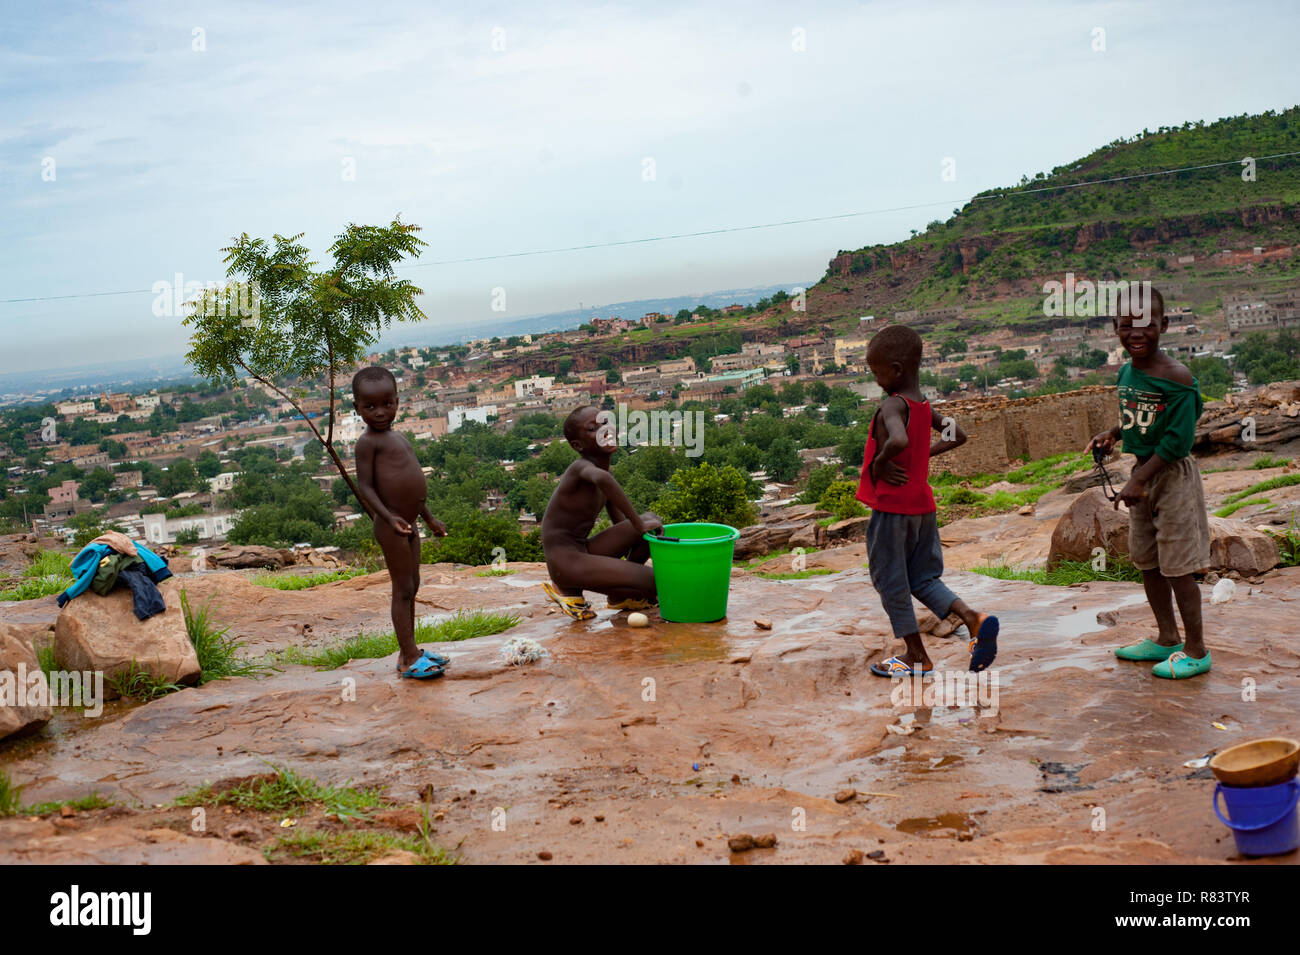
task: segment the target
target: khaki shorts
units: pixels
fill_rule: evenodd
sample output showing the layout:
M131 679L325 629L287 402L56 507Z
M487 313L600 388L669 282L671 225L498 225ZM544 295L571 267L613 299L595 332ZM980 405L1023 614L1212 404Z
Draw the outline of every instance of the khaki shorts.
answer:
M1136 506L1129 508L1129 539L1130 557L1140 570L1159 570L1164 577L1178 577L1207 568L1210 561L1210 534L1200 471L1194 460L1189 455L1168 465L1147 484L1146 497Z

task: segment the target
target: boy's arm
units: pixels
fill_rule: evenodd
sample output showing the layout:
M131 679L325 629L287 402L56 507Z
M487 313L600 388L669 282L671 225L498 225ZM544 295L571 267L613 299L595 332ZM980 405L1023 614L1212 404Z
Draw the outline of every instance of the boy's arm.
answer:
M376 450L372 442L367 440L364 434L357 442L355 453L357 486L363 502L370 508L376 522L382 521L401 534L406 535L411 533L411 527L407 522L390 512L383 504L374 485L374 461Z
M931 457L941 454L961 446L967 441L967 436L963 429L952 419L941 416L937 410L932 409L932 417L931 428L942 435L950 421L955 434L952 439L942 439L931 445L930 452Z
M638 534L644 534L649 530L612 473L585 461L577 476L592 482L606 497L607 503L626 516Z
M894 485L906 484L907 478L905 470L892 460L909 446L906 425L902 418L901 407L905 407L900 399L891 397L882 404L878 412L879 422L885 431L885 440L879 444L876 456L869 464L868 474L874 482L884 481Z

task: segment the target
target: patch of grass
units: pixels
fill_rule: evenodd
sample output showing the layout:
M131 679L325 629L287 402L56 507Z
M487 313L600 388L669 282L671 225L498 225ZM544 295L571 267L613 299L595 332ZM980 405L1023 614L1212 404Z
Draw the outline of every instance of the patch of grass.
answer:
M114 800L99 795L95 790L86 796L74 800L45 802L23 807L21 811L22 815L44 815L61 811L62 807L67 806L77 811L85 811L104 808L114 805Z
M49 681L52 671L66 669L60 665L56 655L53 639L49 639L35 647L35 651L40 668Z
M1221 507L1213 512L1214 516L1225 518L1230 516L1244 507L1256 505L1266 505L1272 502L1266 497L1257 497L1234 502Z
M163 678L155 676L135 660L132 661L128 668L110 677L109 684L119 695L141 702L148 702L182 689L182 687Z
M74 582L70 567L71 558L67 555L56 551L39 550L32 561L22 572L23 580L10 589L0 590L0 601L19 601L36 599L60 593Z
M189 638L195 650L201 668L200 685L222 678L244 676L252 677L261 675L275 668L269 663L240 656L238 651L246 645L229 635L229 627L217 628L210 616L210 600L202 605L197 611L192 608L186 591L182 588L180 600Z
M405 835L376 831L353 830L342 832L323 831L308 833L298 833L280 838L277 843L263 851L267 861L274 862L286 855L324 865L363 865L390 853L404 850L414 854L426 865L455 865L455 859L423 835Z
M7 772L0 768L0 817L20 815L43 815L58 811L65 805L79 811L104 808L113 804L113 800L101 796L93 791L88 795L75 800L47 802L23 806L20 799L22 787L14 785Z
M396 653L399 647L395 632L376 634L363 632L338 644L313 650L291 647L280 653L279 659L286 663L313 666L321 670L335 669L354 659L382 658ZM507 631L517 625L523 619L516 612L459 611L452 617L437 623L416 623L415 638L417 643L456 642Z
M174 804L181 807L227 805L245 809L278 814L303 811L318 806L328 815L343 819L366 819L372 810L388 804L379 789L327 785L301 775L287 766L268 764L275 772L246 780L231 788L215 792L208 782L177 798Z
M1300 474L1290 474L1280 476L1257 483L1243 490L1227 496L1224 500L1225 506L1270 490L1300 484Z
M988 563L969 568L973 572L998 579L1028 581L1042 585L1063 586L1089 581L1122 581L1141 582L1141 572L1125 557L1112 556L1107 558L1105 570L1095 570L1089 561L1066 561L1049 571L1044 569L1032 570L1015 568L1004 563Z
M64 553L46 550L39 550L29 566L24 570L24 576L33 577L55 576L72 577L70 556Z
M756 556L744 561L734 561L733 565L747 570L751 570L784 556L794 554L795 548L782 548L766 554ZM808 555L818 552L819 548L801 548L801 554Z
M308 649L292 646L279 653L278 659L285 663L312 666L322 670L336 669L355 659L381 658L397 652L399 646L395 633L367 633L363 631L356 636L337 644L315 649ZM417 625L417 642L419 629Z
M1266 455L1256 460L1251 466L1252 470L1260 470L1278 467L1282 467L1290 463L1291 458L1276 458Z
M280 575L264 572L254 575L251 579L254 584L284 591L297 591L311 588L324 584L351 579L368 573L364 568L349 567L335 571L319 573L305 576L293 575Z
M19 802L21 787L15 786L5 770L0 769L0 817L16 815L19 811Z
M800 571L784 572L759 572L755 575L770 580L781 580L804 579L815 576L820 576L833 574L837 572L828 568L811 568Z
M511 569L491 569L477 572L475 576L480 577L500 577L512 575L516 572Z

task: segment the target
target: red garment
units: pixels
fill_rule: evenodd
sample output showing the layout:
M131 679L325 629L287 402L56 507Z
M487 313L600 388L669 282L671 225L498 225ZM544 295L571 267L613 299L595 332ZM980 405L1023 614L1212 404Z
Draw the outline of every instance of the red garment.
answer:
M864 453L864 461L856 498L872 509L884 512L909 515L935 513L936 507L932 491L928 483L928 471L932 412L928 401L916 402L904 397L908 407L907 433L909 442L907 447L893 459L908 473L907 484L897 486L884 482L874 483L870 475L870 465L874 458L878 447L875 435L875 426L879 416L873 417Z

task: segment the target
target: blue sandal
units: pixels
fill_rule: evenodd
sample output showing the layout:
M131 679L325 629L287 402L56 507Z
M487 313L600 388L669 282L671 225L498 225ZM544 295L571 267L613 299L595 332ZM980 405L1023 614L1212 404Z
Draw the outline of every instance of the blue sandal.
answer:
M431 661L436 666L444 668L450 664L451 660L450 658L426 649L422 651L422 657Z
M972 656L969 667L969 672L979 672L988 668L995 660L997 653L997 637L999 633L1000 625L997 616L987 616L980 625L978 632L970 642L969 649Z
M911 666L899 660L897 656L893 656L881 662L871 665L870 672L874 675L887 678L912 676L915 672ZM934 673L933 669L920 671L921 675L928 675Z
M422 656L404 670L399 670L399 677L404 678L409 678L423 680L431 679L443 676L445 671L442 667L434 664L428 657Z

